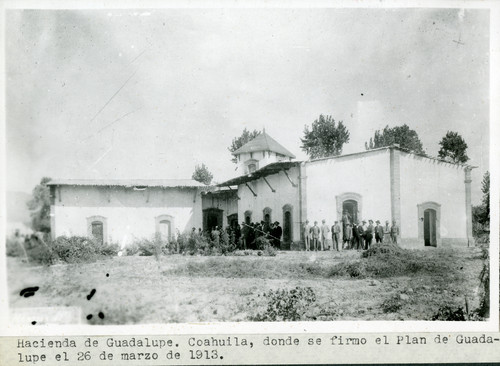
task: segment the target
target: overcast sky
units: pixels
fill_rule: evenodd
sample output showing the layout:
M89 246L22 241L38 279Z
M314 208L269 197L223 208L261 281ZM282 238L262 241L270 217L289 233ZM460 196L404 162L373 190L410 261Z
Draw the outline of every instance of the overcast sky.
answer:
M469 145L470 164L479 166L474 173L473 203L480 201L480 183L489 161L489 14L488 10L422 9L153 9L149 10L10 10L6 11L7 98L6 109L8 190L29 192L42 176L57 178L190 178L196 164L205 163L219 182L237 175L227 148L244 127L265 130L302 160L307 158L299 147L305 124L310 124L321 114L328 114L345 123L351 132L351 142L344 147L344 152L360 151L376 129L405 123L417 131L428 154L437 155L440 140L449 129L460 133Z

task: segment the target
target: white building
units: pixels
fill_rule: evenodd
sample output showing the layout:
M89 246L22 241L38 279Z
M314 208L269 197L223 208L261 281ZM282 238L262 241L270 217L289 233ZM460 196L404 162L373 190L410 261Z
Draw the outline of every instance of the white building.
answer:
M234 152L243 175L211 188L191 180L92 181L54 180L50 183L53 200L52 207L52 232L56 235L102 235L104 239L126 243L135 238L150 237L157 231L168 237L177 232L187 232L193 227L208 230L215 226L233 225L238 222L279 221L283 229L283 240L286 246L297 249L302 247L302 227L306 220L321 222L324 218L329 226L342 217L343 212L348 212L353 221L369 220L397 221L403 246L438 246L453 241L467 245L472 239L471 192L471 166L450 163L437 159L409 153L397 146L386 147L350 154L301 162L293 161L295 156L264 132Z

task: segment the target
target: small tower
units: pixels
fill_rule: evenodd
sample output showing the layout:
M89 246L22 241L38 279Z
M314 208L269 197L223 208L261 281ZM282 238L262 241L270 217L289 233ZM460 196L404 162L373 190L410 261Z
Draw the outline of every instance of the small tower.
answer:
M236 158L238 162L238 171L242 174L249 174L269 164L282 161L290 161L295 158L295 155L285 148L270 136L264 130L261 134L232 153Z

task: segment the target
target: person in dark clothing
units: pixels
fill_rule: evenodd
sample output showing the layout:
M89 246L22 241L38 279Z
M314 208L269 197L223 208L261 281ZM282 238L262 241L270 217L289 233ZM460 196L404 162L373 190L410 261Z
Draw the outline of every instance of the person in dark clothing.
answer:
M364 226L366 223L366 221L361 221L363 222L358 225L359 244L359 249L361 250L365 248L365 233Z
M281 243L282 231L283 233L281 226L280 226L278 221L277 220L274 224L274 233L273 233L275 245L274 246L279 249L281 248Z
M235 245L236 243L237 248L241 248L242 247L241 244L241 226L237 223L236 222L234 229Z
M376 222L375 231L375 235L376 243L381 243L383 242L384 232L384 228L380 225L380 221L378 219Z
M353 224L352 231L352 243L351 248L354 249L358 250L359 248L359 239L360 241L359 231L358 229L359 223L357 222Z
M373 239L374 226L373 225L373 220L369 220L369 224L366 229L365 232L365 248L366 250L370 249L371 244Z

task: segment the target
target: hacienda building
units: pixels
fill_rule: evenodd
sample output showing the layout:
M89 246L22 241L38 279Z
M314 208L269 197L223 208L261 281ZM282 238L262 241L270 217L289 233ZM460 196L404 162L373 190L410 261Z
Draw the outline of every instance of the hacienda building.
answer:
M283 228L283 248L303 249L302 227L306 220L320 224L323 218L330 227L345 211L356 221L366 220L397 221L403 246L441 246L452 240L467 245L472 244L471 187L471 166L451 163L405 151L396 145L356 153L305 161L295 161L295 156L264 132L234 152L242 175L212 187L208 187L193 180L55 180L50 182L52 201L52 235L80 235L97 236L106 241L118 241L125 245L135 238L150 237L158 232L166 239L195 227L209 230L214 227L261 221L278 221Z

